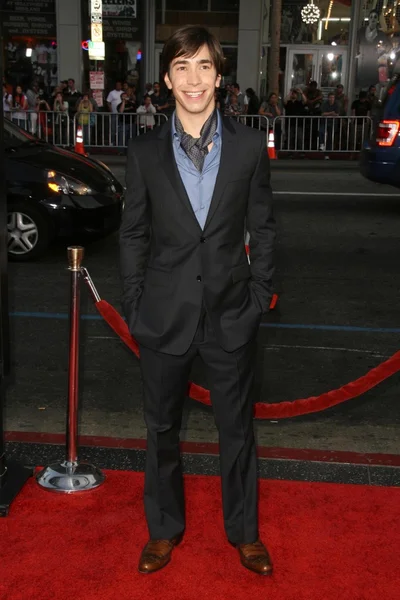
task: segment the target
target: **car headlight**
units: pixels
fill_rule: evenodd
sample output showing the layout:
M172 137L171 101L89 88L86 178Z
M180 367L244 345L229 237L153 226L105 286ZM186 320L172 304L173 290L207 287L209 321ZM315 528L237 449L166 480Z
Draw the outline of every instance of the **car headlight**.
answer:
M54 171L48 171L47 175L48 177L48 188L53 192L57 194L87 195L91 195L93 192L91 188L82 182L58 173Z

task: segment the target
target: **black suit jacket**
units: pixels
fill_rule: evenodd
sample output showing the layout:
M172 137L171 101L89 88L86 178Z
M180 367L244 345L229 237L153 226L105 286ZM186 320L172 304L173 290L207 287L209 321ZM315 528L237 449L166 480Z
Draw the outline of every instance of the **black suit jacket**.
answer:
M268 311L272 293L273 253L275 233L270 182L270 169L264 134L224 117L222 128L222 145L220 166L211 203L204 230L199 226L177 168L172 148L171 121L152 132L130 141L127 165L127 192L120 233L121 262L123 286L123 308L132 334L142 345L168 354L181 355L187 351L195 335L203 302L210 318L219 344L227 351L233 351L248 342L256 335L262 313ZM249 230L251 263L249 267L244 245L244 229Z

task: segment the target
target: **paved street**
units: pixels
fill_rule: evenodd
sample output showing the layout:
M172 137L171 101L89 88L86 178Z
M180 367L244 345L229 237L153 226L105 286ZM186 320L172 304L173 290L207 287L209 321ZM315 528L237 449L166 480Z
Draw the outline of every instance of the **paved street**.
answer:
M289 162L274 164L273 177L279 233L275 287L280 297L278 308L265 318L260 330L257 369L257 401L277 402L317 395L355 379L399 349L400 322L398 317L399 295L398 272L400 212L400 196L394 188L369 183L358 174L357 165L320 161L299 165ZM68 335L66 316L68 308L68 274L66 267L65 245L58 244L46 258L36 263L10 265L10 290L14 377L8 393L6 417L7 430L18 431L64 432L67 386ZM396 375L362 397L321 413L277 422L257 421L258 443L264 446L396 453L400 451L397 432L400 419L400 378ZM141 406L141 390L138 362L100 319L86 319L82 327L81 434L141 438L145 435ZM120 294L117 234L86 246L86 263L102 297L118 308ZM187 399L182 439L197 441L218 441L211 410ZM114 157L108 162L119 178L124 179L124 157ZM84 289L81 311L86 315L97 315ZM192 379L206 386L201 364L195 364Z

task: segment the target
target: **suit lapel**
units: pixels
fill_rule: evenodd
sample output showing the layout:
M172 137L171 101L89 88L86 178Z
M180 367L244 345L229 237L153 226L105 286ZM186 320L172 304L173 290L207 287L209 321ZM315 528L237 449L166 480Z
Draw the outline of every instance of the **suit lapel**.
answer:
M218 173L207 218L204 229L206 229L214 215L221 199L226 186L231 178L232 165L234 164L235 148L234 140L236 132L229 118L222 118L222 144L220 162Z
M198 230L202 231L194 212L189 198L182 180L176 163L172 145L171 130L170 121L162 128L158 137L159 137L158 147L160 162L164 169L165 173L182 204L197 226Z

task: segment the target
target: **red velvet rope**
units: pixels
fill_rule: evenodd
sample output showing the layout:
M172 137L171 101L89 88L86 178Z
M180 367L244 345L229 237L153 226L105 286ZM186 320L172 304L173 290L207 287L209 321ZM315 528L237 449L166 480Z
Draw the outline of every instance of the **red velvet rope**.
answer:
M321 411L361 395L374 387L400 370L400 351L395 353L392 357L380 364L358 379L339 388L310 398L272 404L262 403L255 403L255 417L259 419L277 419L293 417ZM125 322L116 310L103 299L95 303L98 312L121 339L135 354L139 359L139 348L137 342L133 339ZM188 389L188 395L193 399L207 405L211 405L210 394L208 390L191 382ZM275 297L271 304L276 303L277 297Z

